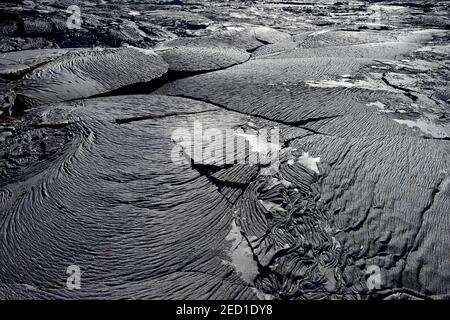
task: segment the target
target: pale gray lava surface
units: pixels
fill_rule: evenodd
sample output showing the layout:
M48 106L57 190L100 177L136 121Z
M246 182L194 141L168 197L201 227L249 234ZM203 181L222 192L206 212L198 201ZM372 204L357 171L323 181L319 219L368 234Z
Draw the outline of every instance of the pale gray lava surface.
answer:
M331 299L450 299L450 80L449 7L442 1L268 1L66 1L13 1L0 3L0 299L13 299ZM201 123L203 128L238 136L235 153L250 157L259 151L252 141L259 129L278 129L280 160L258 164L221 163L214 152L206 164L186 145L194 136L182 135L175 139L174 132ZM67 289L67 266L78 265L83 273L80 290ZM67 29L69 5L79 5L82 20L80 29ZM183 151L181 161L173 161L174 150ZM379 270L375 287L370 271ZM219 141L208 140L211 147Z

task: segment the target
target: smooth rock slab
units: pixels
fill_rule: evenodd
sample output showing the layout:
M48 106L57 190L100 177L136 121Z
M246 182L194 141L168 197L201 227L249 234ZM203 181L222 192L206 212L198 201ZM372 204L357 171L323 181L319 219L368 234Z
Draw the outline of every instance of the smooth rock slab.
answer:
M315 48L301 48L289 49L280 53L268 55L268 58L273 59L277 58L281 59L286 58L304 58L327 57L339 57L346 58L350 57L372 59L394 59L399 56L415 49L419 48L419 45L413 43L389 42L382 43L377 43L359 44L343 46L331 46ZM264 58L263 55L258 58Z
M297 34L293 36L294 41L298 42L300 47L305 48L312 48L332 46L344 46L369 43L377 43L389 41L396 41L397 37L392 33L386 32L382 33L373 31L347 31L327 29L326 28L315 32L305 32Z
M35 50L26 50L4 53L0 54L0 77L9 79L13 78L17 78L35 68L41 65L49 62L63 55L70 50L64 49L37 49Z
M178 80L161 87L157 92L162 94L186 96L208 101L223 106L228 109L251 115L259 116L272 120L294 125L347 115L366 114L370 109L366 107L362 97L368 96L372 99L380 99L388 93L381 92L372 92L368 90L355 88L327 88L315 87L307 83L311 81L333 77L340 75L357 73L359 69L371 61L366 59L320 58L314 58L304 59L294 58L292 59L256 59L227 69Z
M16 89L17 97L16 103L23 107L40 105L49 103L79 99L102 94L135 84L149 82L163 76L168 70L168 64L151 50L139 50L132 48L118 48L116 49L99 49L85 50L78 52L71 52L49 63L34 70L21 81Z
M163 57L165 61L169 63L169 69L173 71L196 72L216 70L224 68L247 61L251 57L249 53L243 50L218 41L213 41L207 42L200 38L185 38L163 43L157 47L156 52Z
M260 41L264 43L274 44L275 43L291 42L293 37L289 34L272 28L261 26L257 26L259 27L255 27L251 28L255 34L255 37Z

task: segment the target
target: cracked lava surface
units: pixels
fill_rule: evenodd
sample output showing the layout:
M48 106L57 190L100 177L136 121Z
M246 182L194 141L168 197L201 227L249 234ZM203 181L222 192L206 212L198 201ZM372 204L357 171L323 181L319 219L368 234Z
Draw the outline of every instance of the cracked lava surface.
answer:
M0 99L0 299L73 299L78 298L193 299L450 299L450 125L448 4L439 2L397 1L320 1L312 5L301 1L255 1L251 3L204 1L8 1L0 3ZM265 129L278 130L280 140L269 145L280 157L254 163L222 162L217 155L251 157L263 153L256 134ZM82 290L67 290L65 269L74 264L82 269ZM81 8L82 29L68 30L66 8L75 3ZM207 163L190 146L194 139L209 148ZM375 289L368 285L369 268L378 267L381 281ZM227 133L214 139L204 134L191 135L194 123L201 123L203 131ZM223 150L218 138L225 141L229 136L241 142ZM174 131L187 129L188 133L174 140ZM180 161L173 162L173 150L181 151Z

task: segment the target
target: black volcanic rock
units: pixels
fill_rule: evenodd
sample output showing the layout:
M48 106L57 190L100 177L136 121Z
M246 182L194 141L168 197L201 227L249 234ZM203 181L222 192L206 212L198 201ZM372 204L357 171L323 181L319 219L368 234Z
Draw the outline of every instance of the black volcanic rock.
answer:
M182 36L188 34L188 30L200 30L205 28L212 24L211 20L205 17L198 14L190 13L182 11L164 10L153 10L155 11L148 12L144 15L140 15L136 17L136 21L143 21L158 25L166 28L170 31Z

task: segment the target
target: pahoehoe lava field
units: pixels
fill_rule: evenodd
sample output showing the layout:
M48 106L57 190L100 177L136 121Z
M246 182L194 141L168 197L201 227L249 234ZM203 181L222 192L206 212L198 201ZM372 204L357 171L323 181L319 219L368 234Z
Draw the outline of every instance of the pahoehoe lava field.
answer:
M294 300L325 299L450 299L450 19L448 2L409 0L373 1L333 0L305 1L101 0L25 1L0 2L0 299L271 299ZM259 137L265 131L280 133L267 144L271 157L264 157ZM81 271L80 284L69 287L70 267L75 266Z

